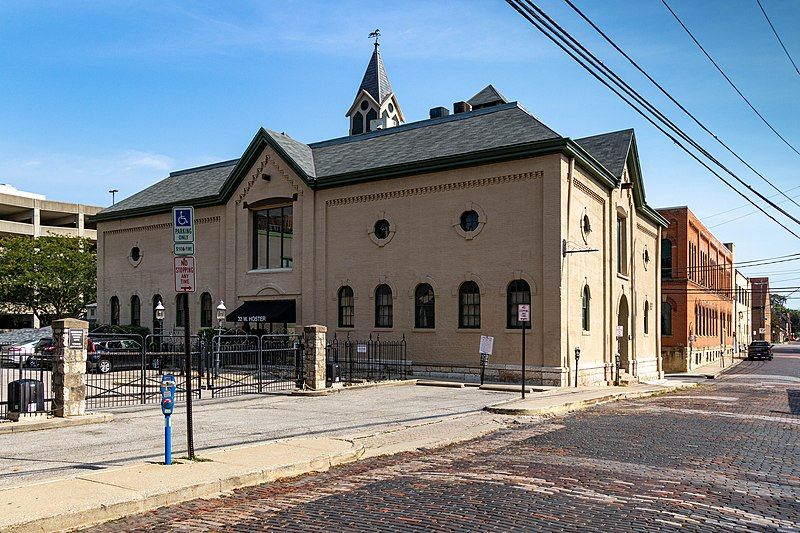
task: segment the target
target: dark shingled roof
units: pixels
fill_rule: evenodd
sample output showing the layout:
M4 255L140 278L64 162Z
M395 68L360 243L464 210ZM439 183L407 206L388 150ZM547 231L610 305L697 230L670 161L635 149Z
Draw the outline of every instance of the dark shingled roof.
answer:
M102 214L125 211L157 205L174 203L218 194L221 186L231 173L239 159L172 172L168 177L145 189L102 210Z
M381 105L389 95L393 92L377 45L376 45L360 86L358 92L365 90Z
M266 130L270 137L278 143L283 150L288 154L309 177L314 178L316 175L313 152L310 146L294 139L283 133L278 133L271 130Z
M489 84L467 101L474 109L479 109L491 105L495 105L498 103L504 104L509 102L493 85Z
M554 138L560 138L559 134L543 124L514 102L466 113L461 113L441 118L420 121L356 136L352 136L311 144L318 180L330 176L422 161Z
M619 131L608 133L577 139L574 141L588 152L610 172L617 178L621 177L624 169L631 146L634 131L633 128Z

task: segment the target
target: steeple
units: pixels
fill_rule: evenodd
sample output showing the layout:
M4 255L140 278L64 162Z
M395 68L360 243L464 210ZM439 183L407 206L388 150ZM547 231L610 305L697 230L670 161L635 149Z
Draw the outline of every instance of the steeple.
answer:
M353 135L390 127L398 125L405 121L394 94L380 53L379 30L370 33L370 38L375 38L374 49L355 99L346 116L350 118L350 134Z

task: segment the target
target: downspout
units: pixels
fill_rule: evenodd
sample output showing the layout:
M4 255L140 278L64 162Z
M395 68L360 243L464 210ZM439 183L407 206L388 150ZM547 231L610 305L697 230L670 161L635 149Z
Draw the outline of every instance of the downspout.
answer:
M569 263L565 255L562 260L565 262L566 284L567 325L566 332L566 351L565 355L568 372L567 377L567 386L572 382L573 372L577 373L577 369L573 368L571 357L571 347L570 343L571 337L571 319L570 306L572 296L570 286ZM566 223L566 231L565 240L569 240L570 233L572 193L575 157L569 157L568 172L567 177L568 185Z

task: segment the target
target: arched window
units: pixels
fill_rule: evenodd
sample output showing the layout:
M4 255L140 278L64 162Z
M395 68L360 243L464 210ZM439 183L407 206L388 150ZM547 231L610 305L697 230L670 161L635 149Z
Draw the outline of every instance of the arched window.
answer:
M518 304L531 304L531 296L529 284L524 280L519 279L511 281L507 288L507 328L522 329L522 323L518 319Z
M662 239L661 244L661 270L662 278L666 278L668 279L673 277L672 270L672 242L668 239Z
M644 304L643 325L644 330L644 334L648 334L649 332L649 302L646 300Z
M351 131L353 135L360 134L364 132L364 118L363 114L358 110L352 117L352 126Z
M110 300L110 321L111 325L119 325L120 319L120 307L119 300L117 296L112 296Z
M354 294L352 288L348 286L341 286L338 292L338 326L343 328L354 326Z
M591 320L591 313L590 304L591 298L590 289L588 285L584 285L582 292L582 331L590 331Z
M661 327L662 335L672 335L672 307L670 303L666 301L663 301L661 311Z
M201 323L201 327L205 328L209 328L213 326L213 319L212 298L209 292L203 292L200 299L201 309L200 319Z
M371 125L371 121L376 120L378 117L377 112L375 109L371 109L367 112L366 116L365 127L367 132L373 131L372 130Z
M475 329L480 328L480 293L478 285L472 281L467 281L462 283L459 289L459 328L466 328Z
M152 318L153 332L157 334L162 332L163 326L157 318L156 315L156 308L161 301L162 303L162 298L160 294L155 294L152 299Z
M139 327L141 323L140 319L140 315L141 305L139 297L136 295L132 295L130 302L130 325Z
M415 290L415 328L431 329L435 328L435 298L433 289L431 285L426 283L422 283L417 286Z
M186 293L181 293L176 296L175 303L175 317L176 315L175 326L178 327L184 327L185 325L184 302L187 300L188 296Z
M375 327L391 328L393 324L393 316L392 318L393 309L392 290L387 284L380 284L375 291Z

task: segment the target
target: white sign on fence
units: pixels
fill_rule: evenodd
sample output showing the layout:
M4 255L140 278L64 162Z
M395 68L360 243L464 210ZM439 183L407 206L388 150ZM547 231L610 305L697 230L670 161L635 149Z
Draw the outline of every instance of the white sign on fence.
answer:
M530 304L518 304L518 322L530 322Z
M367 345L365 344L358 344L357 347L357 353L367 353Z
M484 336L482 335L480 339L480 354L487 354L491 355L493 351L493 347L494 337L490 336Z
M618 338L622 338L624 335L624 326L620 325L616 326L616 337Z
M195 278L195 258L192 256L184 256L180 257L174 257L175 291L181 293L195 292L195 287L196 283Z

